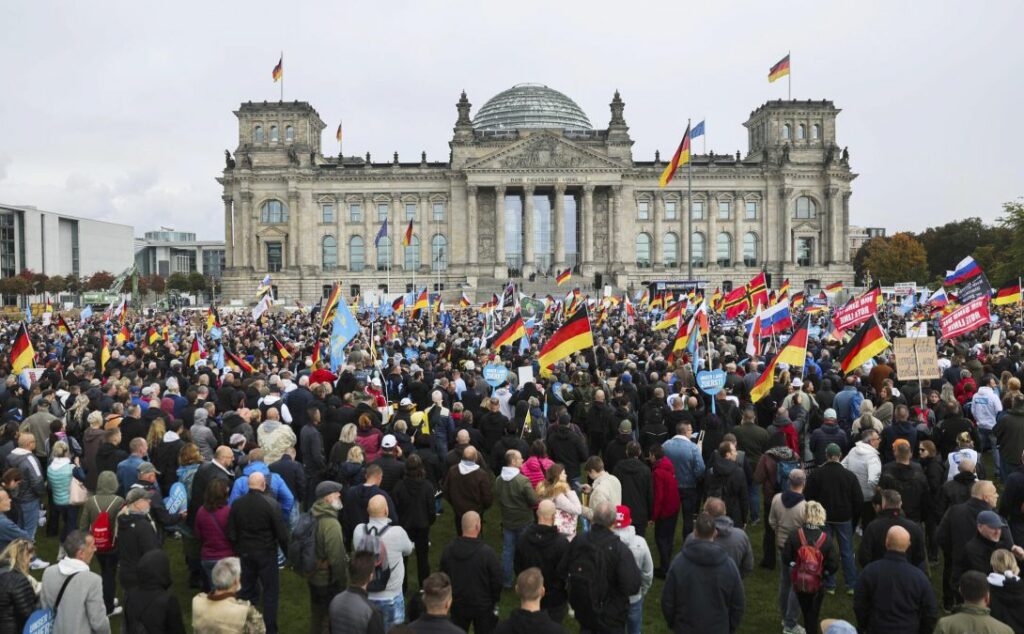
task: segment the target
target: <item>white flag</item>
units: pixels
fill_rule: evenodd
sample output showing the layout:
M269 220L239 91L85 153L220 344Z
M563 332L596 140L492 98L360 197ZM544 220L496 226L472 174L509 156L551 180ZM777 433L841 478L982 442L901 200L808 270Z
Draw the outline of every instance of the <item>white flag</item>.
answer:
M265 295L257 304L252 311L252 317L254 321L258 321L263 314L271 307L271 300L269 295Z

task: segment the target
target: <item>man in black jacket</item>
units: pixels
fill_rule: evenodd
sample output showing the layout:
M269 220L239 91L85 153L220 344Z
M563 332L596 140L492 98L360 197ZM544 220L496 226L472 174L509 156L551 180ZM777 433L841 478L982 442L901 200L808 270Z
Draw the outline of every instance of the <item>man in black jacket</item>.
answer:
M467 631L472 623L474 633L487 634L493 630L497 622L494 609L501 597L502 583L502 570L495 551L480 538L481 524L480 515L474 511L468 511L462 517L462 535L456 538L445 547L441 557L440 569L451 578L453 601L451 620L457 626Z
M943 553L944 560L943 573L943 607L951 609L955 603L959 602L956 590L960 576L964 570L960 567L963 560L964 547L977 531L977 517L981 512L993 510L998 503L998 493L995 486L991 481L979 480L972 487L970 499L963 503L951 506L944 515L937 530L936 538ZM1000 537L1003 547L1009 549L1012 544L1008 533Z
M306 493L304 501L304 508L308 509L313 503L315 497L314 492L326 470L326 462L324 448L324 439L320 429L321 421L321 412L318 407L312 406L312 401L306 412L306 424L302 426L299 432L299 456L303 466L306 479Z
M248 476L248 492L232 504L228 518L227 536L241 559L242 572L240 598L256 603L262 589L263 599L263 618L268 634L277 634L277 613L280 589L277 556L278 549L288 549L288 533L280 506L275 499L265 494L266 482L262 473L255 472Z
M745 594L742 580L736 565L723 549L713 543L716 534L715 521L708 513L702 513L696 518L693 538L686 541L680 555L675 558L667 574L661 597L662 613L668 626L675 632L737 632L745 608Z
M630 508L632 520L636 535L643 538L645 530L653 509L653 497L652 476L650 467L639 459L641 451L640 443L632 441L626 444L625 458L618 462L613 473L619 480L622 490L622 504Z
M399 458L400 451L396 437L392 434L388 434L381 440L381 455L373 464L380 466L382 473L381 488L385 490L389 495L393 493L395 485L405 476L405 462Z
M927 577L922 571L908 562L905 554L910 544L910 536L904 528L893 525L886 537L886 553L883 559L871 563L862 571L856 587L854 598L854 609L860 631L868 632L881 631L890 632L923 633L932 632L937 620L937 608L933 590Z
M600 611L595 613L591 603L572 604L576 617L583 629L604 632L624 632L630 597L640 591L641 581L640 571L630 550L611 529L616 517L615 508L607 503L601 503L594 511L590 533L578 535L571 543L558 568L558 575L569 583L573 583L574 562L585 560L581 555L593 549L601 559L605 577L602 581L605 591Z
M633 440L632 425L629 420L621 420L618 426L618 433L604 446L602 455L606 469L610 473L614 473L614 469L618 462L626 458L626 446Z
M614 408L606 402L604 390L595 390L594 395L594 402L587 416L587 433L589 445L596 451L605 448L614 435L617 425Z
M149 515L150 509L150 496L141 488L133 488L128 491L125 504L126 512L117 517L117 544L121 586L126 590L137 586L139 582L138 563L142 556L148 552L161 549L161 540L155 523ZM129 630L134 623L127 620L125 630Z
M926 476L920 464L912 461L912 449L909 443L898 441L893 451L895 457L894 461L884 464L878 487L885 489L896 489L902 494L904 512L910 519L920 522L930 516L931 494Z
M825 508L827 521L824 529L839 547L840 551L844 579L849 595L856 586L857 578L853 547L853 526L859 521L859 513L863 503L863 494L857 477L841 464L842 452L838 445L831 443L826 448L826 463L809 474L804 494L806 499L819 502ZM836 575L828 575L825 579L825 588L831 595L836 591Z
M747 482L744 467L737 462L737 452L733 443L728 441L722 441L712 456L712 460L706 474L705 489L707 496L719 498L725 502L727 514L732 520L735 526L742 529L746 524L749 508L747 493Z
M925 535L920 525L906 517L902 510L902 498L898 491L886 489L881 492L881 507L875 519L870 522L864 532L857 556L857 563L862 569L872 562L882 559L886 553L885 540L890 528L894 526L902 526L910 536L910 544L907 554L908 561L928 574L925 545Z
M519 574L516 581L515 588L516 592L520 598L520 607L512 612L507 620L500 623L495 630L495 634L564 634L565 631L560 624L552 619L543 607L543 602L546 595L545 579L539 567L530 567Z
M212 461L205 463L198 468L193 478L192 488L188 503L188 514L186 520L190 528L194 526L195 518L200 507L204 503L207 488L213 480L220 479L231 485L234 479L234 475L231 470L234 459L234 454L229 446L219 446L216 450Z
M555 503L549 499L540 501L536 514L538 523L528 526L518 540L515 552L514 569L517 575L532 567L538 568L543 574L544 595L540 602L540 607L546 611L551 620L561 624L568 610L568 598L566 593L565 580L558 575L558 567L569 548L569 542L565 536L559 533L554 525L556 512Z
M580 478L580 466L589 456L586 444L581 434L573 430L568 414L559 417L558 423L550 426L547 439L549 456L552 461L562 464L565 468L568 480L575 486L579 484Z
M960 562L956 562L956 566L962 575L969 571L977 571L987 576L992 571L991 560L992 553L1001 548L1006 547L1008 540L1002 536L1010 532L1003 519L993 511L982 511L976 518L976 532L964 546ZM1024 558L1024 550L1020 546L1012 545L1011 550L1018 559Z

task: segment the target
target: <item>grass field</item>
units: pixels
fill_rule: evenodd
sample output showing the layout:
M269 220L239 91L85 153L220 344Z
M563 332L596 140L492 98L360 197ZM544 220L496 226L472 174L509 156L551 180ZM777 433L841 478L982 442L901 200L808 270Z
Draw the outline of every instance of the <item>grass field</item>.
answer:
M781 632L781 618L776 605L779 570L767 571L755 565L755 570L746 581L746 610L740 631L746 633L760 633ZM308 592L304 581L288 569L282 572L282 594L279 615L281 632L307 632L309 628ZM173 588L186 615L186 624L190 632L190 617L191 598L196 593L187 587L187 574L180 541L169 539L164 546L171 559L175 584ZM656 579L644 602L644 632L665 632L669 631L662 617L659 606L662 582ZM451 517L451 511L446 502L445 513L436 521L431 534L432 545L431 560L432 570L436 570L443 547L455 537ZM845 618L852 621L852 598L844 594L845 589L840 575L838 590L835 596L826 596L821 617ZM501 534L498 518L500 512L492 508L487 514L484 533L486 539L500 556ZM39 554L48 561L56 562L57 542L54 538L44 538L40 529ZM762 523L749 529L756 562L761 560ZM518 603L514 592L508 591L502 595L501 614L504 618ZM938 599L940 591L941 568L932 568L932 579ZM120 632L121 617L114 617L112 621L113 631ZM654 553L653 530L647 530L648 541ZM579 628L567 618L568 631L576 632ZM410 567L415 568L415 558L410 558ZM94 561L93 569L98 571L98 565ZM677 540L676 551L682 544Z

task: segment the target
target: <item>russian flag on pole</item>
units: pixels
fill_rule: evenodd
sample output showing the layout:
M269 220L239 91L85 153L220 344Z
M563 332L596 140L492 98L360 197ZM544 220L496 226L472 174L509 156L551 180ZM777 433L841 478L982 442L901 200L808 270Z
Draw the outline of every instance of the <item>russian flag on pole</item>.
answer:
M960 284L982 273L981 269L976 262L970 255L961 260L954 271L947 271L945 281L945 285L955 285Z
M760 321L760 331L762 337L769 337L774 334L777 334L792 328L792 322L789 303L789 300L784 300L774 305L763 310L758 313L758 317ZM747 332L750 333L754 325L754 319L745 322Z
M940 307L945 307L950 302L944 288L938 288L931 296L926 303L933 306Z

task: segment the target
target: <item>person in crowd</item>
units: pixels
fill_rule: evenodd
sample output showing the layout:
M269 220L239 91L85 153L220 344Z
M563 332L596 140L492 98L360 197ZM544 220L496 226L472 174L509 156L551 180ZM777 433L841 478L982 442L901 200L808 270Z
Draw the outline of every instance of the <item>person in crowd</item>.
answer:
M1015 543L1024 543L1024 466L1010 464L1009 460L1010 452L1004 448L1003 455L1004 462L1009 465L1004 488L998 510L1007 520L1010 531Z
M620 481L613 475L605 471L603 460L597 456L590 456L584 466L584 470L591 484L582 484L582 490L589 498L583 509L583 514L588 520L592 519L593 513L600 504L608 504L612 509L622 504L622 489Z
M745 458L744 470L751 475L748 480L749 516L752 523L758 523L761 513L760 488L754 485L752 476L762 456L770 447L770 433L756 423L756 409L750 405L742 407L740 424L732 429L732 433L736 437L737 449Z
M791 532L801 527L806 516L806 501L804 494L807 477L803 470L795 469L788 474L788 482L789 490L776 494L772 500L768 518L768 525L772 527L775 540L774 548L778 551L780 557ZM780 568L780 580L778 592L778 606L783 619L783 628L792 632L797 631L797 620L800 610L799 604L791 588L790 571L784 563Z
M521 472L530 482L531 486L535 489L540 482L544 480L545 475L554 463L548 456L547 446L542 439L535 439L530 446L530 456L524 462L521 468Z
M515 586L515 590L520 600L520 606L511 613L507 619L499 623L494 630L495 634L564 634L565 630L558 622L550 618L543 606L543 601L547 591L547 585L540 568L536 567L529 567L518 574Z
M801 463L795 452L789 448L783 435L773 433L770 438L770 448L764 452L756 466L753 478L755 484L762 486L763 515L770 520L770 511L776 495L786 491L789 486L788 474L799 468ZM770 521L765 524L763 538L761 567L770 570L775 568L778 541Z
M7 544L0 552L0 634L16 634L22 632L29 617L37 606L36 582L30 573L30 566L35 550L34 544L25 538L18 538Z
M879 481L880 488L887 489L894 489L900 491L903 501L904 511L909 518L917 522L922 522L930 512L930 507L932 499L928 482L920 463L913 461L913 447L904 439L899 439L894 443L893 452L894 458L892 462L886 463L883 467L882 475Z
M304 500L309 492L309 487L304 466L294 459L297 455L295 447L287 449L277 461L267 466L269 471L282 479L295 500Z
M217 562L213 567L211 573L212 592L197 594L192 601L192 627L195 634L265 634L266 630L264 621L257 608L248 601L236 598L241 586L241 563L237 557L227 557Z
M987 575L991 570L991 556L993 552L1001 547L1009 546L1012 553L1019 558L1024 559L1024 549L1016 545L1012 545L1012 541L1005 534L1009 532L1002 518L995 512L986 510L978 514L976 520L976 532L963 547L961 558L958 562L954 562L956 570L963 574L970 570L981 572Z
M747 478L743 467L738 462L738 456L734 443L723 440L718 446L717 450L711 454L711 459L705 475L705 494L710 497L715 497L720 499L725 503L728 515L736 526L742 529L746 525L749 508L749 500L747 490Z
M319 407L312 405L306 409L306 424L302 425L299 434L299 455L304 469L305 481L305 496L297 499L303 500L303 508L308 508L314 503L316 487L326 472L326 459L324 453L324 439L320 428L322 413ZM310 391L303 387L301 392L295 392L305 394ZM323 611L326 615L326 603Z
M495 480L494 489L494 497L501 512L501 520L503 536L502 562L503 582L505 589L511 589L514 581L513 565L515 554L515 548L520 536L533 519L533 511L539 500L530 482L521 472L523 458L517 450L511 449L506 452L502 471Z
M168 634L185 634L185 629L181 607L174 593L170 591L172 584L170 561L167 555L163 550L158 549L147 552L138 560L137 569L139 580L137 585L126 587L126 604L125 619L127 623L134 623L141 626L145 632L162 632Z
M12 542L18 539L23 539L32 542L27 532L16 523L9 518L8 514L12 511L13 505L11 495L6 489L0 488L0 551Z
M965 502L951 506L944 514L938 528L936 537L943 555L943 608L950 610L958 600L955 588L963 571L961 566L964 559L964 548L977 532L977 518L981 512L994 510L997 506L999 497L996 487L991 481L979 480L972 486L970 498ZM1007 533L1002 548L1009 548L1013 545Z
M368 600L367 588L374 573L376 559L373 553L365 551L354 552L348 563L348 575L349 585L345 591L338 594L332 599L329 609L331 634L384 634L385 630L382 612L376 605Z
M392 434L387 434L382 438L380 456L374 463L381 467L383 473L382 477L381 486L388 494L393 496L395 487L398 483L405 476L406 464L402 457L402 453L396 437Z
M333 598L347 586L347 558L341 525L338 519L338 512L342 509L341 485L328 479L317 484L314 494L315 500L310 512L315 521L314 544L314 552L316 560L316 568L307 578L309 592L311 621L310 628L311 634L319 634L329 629L330 623L329 607ZM302 429L316 429L317 419L311 410L308 422Z
M572 487L566 470L561 463L553 463L546 472L543 481L535 485L539 500L552 500L556 510L555 517L555 526L559 533L565 536L571 541L576 535L580 517L583 513L583 507L576 492Z
M683 520L682 525L683 540L692 532L694 518L699 507L700 499L698 491L698 484L704 474L705 465L701 449L692 439L692 425L685 421L676 425L676 434L662 445L665 455L673 464L679 489L680 505Z
M437 572L432 574L425 580L422 600L424 605L425 611L421 616L410 624L408 630L418 634L464 634L464 630L456 626L447 617L453 603L453 591L452 584L448 576L442 572Z
M937 621L937 608L934 592L925 574L918 568L907 561L906 553L910 545L910 534L901 526L892 526L886 536L886 554L882 559L871 563L861 571L854 596L854 607L859 629L866 632L931 632Z
M726 513L726 507L723 500L713 497L707 498L703 507L703 512L708 514L715 520L716 532L715 543L724 549L736 565L742 577L746 578L753 570L753 552L749 537L743 530L737 528ZM692 534L687 537L687 541L694 538Z
M399 522L414 544L417 566L417 582L420 589L430 572L430 529L436 518L436 508L435 501L437 492L433 483L425 477L426 473L421 455L413 454L408 457L405 466L405 477L398 482L394 489L394 501L398 512Z
M101 572L104 604L110 617L122 613L122 608L116 605L115 599L116 587L116 577L119 558L114 537L115 527L126 500L117 494L118 483L114 472L106 471L99 474L95 491L82 506L78 526L79 530L93 534L94 538L99 534L101 542L96 545L95 557L98 561ZM105 514L105 520L100 520L101 514Z
M487 634L493 630L497 622L495 608L501 597L503 572L495 552L480 536L481 524L479 515L472 510L463 515L462 534L446 546L441 557L440 570L451 579L453 596L451 620L456 625L467 632L472 624L473 632Z
M372 549L379 556L386 551L387 558L386 564L388 571L387 580L383 588L377 589L372 586L368 588L368 599L380 609L383 615L386 630L405 622L405 605L402 589L405 573L404 558L413 553L414 547L403 527L394 524L389 515L389 501L379 494L372 497L367 504L368 521L356 526L353 535L353 546L355 550Z
M824 507L827 519L825 529L840 551L844 578L848 594L852 594L856 584L857 570L855 564L853 544L854 526L858 523L859 513L863 505L862 489L858 477L841 464L842 452L840 446L833 443L826 448L826 463L811 472L808 477L804 494L807 500L817 501ZM836 584L835 576L831 573L826 577L825 588L830 594L835 592Z
M71 482L73 478L84 487L85 474L80 466L80 458L71 456L71 450L64 440L54 443L51 449L50 463L47 469L47 484L49 488L54 512L50 514L55 526L62 525L59 535L61 542L77 525L78 506L72 505L70 497Z
M992 634L1013 634L1014 630L1008 625L994 618L990 613L990 591L989 584L984 574L974 571L969 571L962 576L960 582L960 593L964 601L957 613L941 618L934 630L935 634L960 634L966 632Z
M347 547L351 545L353 532L358 524L367 522L369 518L367 510L370 500L378 495L382 496L388 507L388 516L394 521L400 520L400 516L392 499L380 486L384 473L378 464L366 467L366 482L346 489L343 496L343 507L341 519Z
M653 582L654 574L653 560L646 540L635 532L632 522L630 507L621 504L616 510L616 519L612 530L628 548L641 574L641 587L639 592L629 597L629 610L626 629L628 634L639 634L642 626L644 597L650 589Z
M990 603L991 615L998 620L1010 626L1014 632L1024 631L1024 583L1020 576L1020 569L1017 559L1009 550L999 549L993 552L990 562L993 570L987 577L990 591Z
M58 563L48 567L43 573L40 600L42 607L54 610L53 631L58 632L98 634L110 634L111 628L103 598L102 579L88 568L95 551L95 541L92 535L75 529L67 536L62 544L66 556ZM56 603L60 594L60 604Z
M18 435L18 447L12 450L7 459L7 467L18 469L21 475L20 482L14 501L18 507L18 513L21 521L19 525L25 532L30 540L35 540L36 532L39 525L41 506L41 501L46 495L46 488L44 472L39 459L36 454L36 437L31 433L23 432Z
M864 529L857 557L857 563L862 569L872 562L883 558L886 552L885 542L889 529L894 526L902 526L910 536L910 544L907 550L907 560L927 573L925 534L920 524L906 517L902 509L902 497L898 490L884 489L880 491L880 509L874 520Z
M249 452L249 463L242 471L242 475L235 479L229 498L229 504L233 504L236 500L245 495L248 491L249 476L258 473L262 475L270 493L279 505L287 523L291 517L296 504L295 498L283 479L278 474L271 472L267 464L264 450L257 448Z
M212 588L212 571L217 562L228 557L238 557L228 536L227 528L230 509L228 505L229 485L227 479L215 479L210 481L206 489L206 500L197 512L194 524L194 534L200 542L200 564L206 578L207 585Z
M826 450L829 444L835 444L840 447L841 455L845 455L849 449L849 436L839 427L836 410L828 407L823 414L822 425L810 434L810 449L814 457L814 465L819 466L824 465L827 460Z
M130 486L135 482L138 471L138 466L146 461L146 457L148 453L148 446L145 438L135 438L129 444L129 455L117 465L117 476L119 484L118 494L123 497L127 492Z
M550 618L557 623L562 623L568 610L568 600L564 579L559 575L558 568L569 547L569 539L556 528L557 507L551 499L542 499L538 505L536 513L536 523L530 525L519 538L515 553L515 570L518 575L530 568L536 567L543 573L544 595L540 604Z
M981 441L980 450L991 449L991 454L996 471L1003 479L1005 475L1000 457L1000 449L997 443L997 436L994 431L998 416L1003 410L1002 403L995 391L997 380L993 374L987 374L981 378L981 382L977 390L971 398L971 414L977 425L977 432Z
M142 487L130 488L125 499L124 511L117 517L117 528L115 536L115 542L117 549L117 563L122 589L136 586L140 582L139 562L146 553L160 549L162 542L161 535L156 522L150 515L152 498ZM125 613L127 627L136 627L135 622Z
M463 451L462 458L459 463L450 468L444 482L443 489L444 496L450 503L454 511L454 519L457 533L461 534L461 521L462 515L469 511L474 511L482 516L483 512L490 507L494 500L493 489L494 482L488 473L477 464L477 450L471 446L467 446Z
M792 591L800 607L806 631L814 631L817 625L822 604L827 587L825 578L836 573L839 567L838 549L834 540L826 529L827 517L825 508L816 501L809 501L805 506L805 514L803 525L790 533L782 550L780 562L790 571ZM801 550L809 547L821 555L821 567L817 570L802 569Z

